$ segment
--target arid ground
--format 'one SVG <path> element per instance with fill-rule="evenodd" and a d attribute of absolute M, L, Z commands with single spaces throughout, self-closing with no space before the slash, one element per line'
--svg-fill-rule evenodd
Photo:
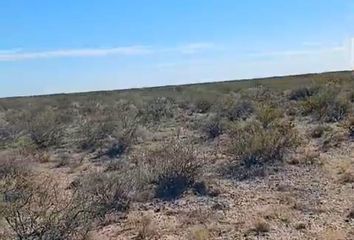
<path fill-rule="evenodd" d="M 354 240 L 354 78 L 351 71 L 264 79 L 128 90 L 0 99 L 0 239 L 42 240 L 87 239 L 113 240 L 118 239 L 168 239 L 172 240 L 245 239 L 257 239 L 284 240 L 289 239 Z"/>

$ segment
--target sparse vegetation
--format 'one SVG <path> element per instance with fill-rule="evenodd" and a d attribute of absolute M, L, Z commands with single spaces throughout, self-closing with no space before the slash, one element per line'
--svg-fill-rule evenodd
<path fill-rule="evenodd" d="M 282 161 L 285 153 L 293 148 L 297 145 L 298 141 L 296 132 L 291 124 L 286 122 L 273 124 L 272 128 L 257 121 L 253 121 L 251 122 L 247 122 L 243 124 L 238 124 L 231 129 L 231 135 L 232 139 L 230 147 L 230 151 L 234 154 L 235 158 L 248 168 L 249 168 L 255 165 L 264 165 L 270 162 Z"/>
<path fill-rule="evenodd" d="M 323 87 L 323 88 L 319 90 L 317 94 L 307 99 L 303 104 L 303 114 L 310 114 L 317 120 L 321 120 L 327 122 L 337 122 L 343 120 L 348 113 L 350 108 L 348 101 L 347 101 L 339 96 L 339 92 L 332 89 Z"/>
<path fill-rule="evenodd" d="M 91 224 L 92 215 L 82 198 L 74 192 L 70 193 L 63 190 L 58 183 L 48 177 L 36 179 L 33 174 L 22 171 L 13 172 L 2 177 L 0 187 L 1 192 L 0 209 L 1 216 L 7 223 L 12 232 L 7 236 L 7 239 L 85 239 L 90 228 Z"/>
<path fill-rule="evenodd" d="M 0 239 L 47 240 L 68 240 L 117 238 L 122 239 L 252 239 L 265 237 L 271 239 L 309 239 L 341 237 L 351 239 L 352 209 L 348 204 L 352 201 L 354 138 L 352 75 L 345 72 L 245 81 L 241 81 L 121 91 L 61 95 L 25 98 L 0 99 Z"/>
<path fill-rule="evenodd" d="M 155 197 L 167 200 L 175 199 L 181 196 L 187 188 L 192 187 L 198 175 L 199 168 L 201 167 L 200 161 L 196 158 L 195 151 L 192 147 L 178 140 L 164 143 L 161 148 L 146 153 L 140 161 L 144 161 L 140 166 L 143 172 L 147 172 L 150 182 L 156 185 L 155 192 Z"/>

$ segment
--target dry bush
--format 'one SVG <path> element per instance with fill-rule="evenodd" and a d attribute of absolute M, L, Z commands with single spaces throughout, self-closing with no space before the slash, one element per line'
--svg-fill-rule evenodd
<path fill-rule="evenodd" d="M 321 148 L 323 151 L 327 151 L 332 148 L 336 148 L 340 147 L 342 143 L 348 140 L 348 137 L 346 132 L 344 132 L 340 129 L 336 130 L 330 131 L 325 132 L 321 140 L 320 145 L 321 143 Z"/>
<path fill-rule="evenodd" d="M 320 124 L 311 129 L 310 134 L 309 134 L 311 138 L 317 139 L 323 137 L 326 132 L 330 132 L 332 130 L 331 127 Z"/>
<path fill-rule="evenodd" d="M 201 165 L 192 146 L 181 141 L 165 142 L 159 149 L 150 151 L 146 153 L 144 153 L 138 161 L 141 176 L 145 175 L 149 182 L 155 185 L 155 197 L 165 200 L 171 200 L 180 197 L 188 188 L 192 187 L 198 175 L 198 171 Z"/>
<path fill-rule="evenodd" d="M 5 148 L 14 141 L 17 137 L 19 133 L 13 125 L 8 123 L 4 120 L 0 118 L 0 149 L 3 148 Z"/>
<path fill-rule="evenodd" d="M 270 231 L 270 227 L 269 223 L 265 222 L 267 221 L 261 218 L 259 218 L 255 220 L 253 224 L 253 228 L 250 230 L 253 231 L 257 234 L 262 234 L 266 233 Z"/>
<path fill-rule="evenodd" d="M 146 102 L 140 111 L 141 117 L 143 122 L 153 124 L 159 123 L 162 120 L 171 118 L 174 116 L 175 106 L 174 101 L 169 98 L 162 97 L 158 97 L 153 99 Z"/>
<path fill-rule="evenodd" d="M 241 97 L 235 96 L 226 96 L 225 98 L 221 99 L 221 101 L 215 106 L 215 110 L 220 116 L 225 118 L 231 121 L 244 120 L 248 118 L 254 113 L 255 109 L 254 105 L 253 105 L 252 101 L 244 99 L 239 98 Z"/>
<path fill-rule="evenodd" d="M 48 177 L 44 178 L 39 178 L 33 174 L 20 171 L 15 173 L 1 178 L 0 185 L 1 192 L 0 211 L 1 218 L 6 222 L 11 232 L 7 239 L 54 239 L 58 240 L 71 239 L 85 239 L 89 230 L 91 223 L 92 215 L 85 201 L 76 193 L 68 192 L 52 179 Z"/>
<path fill-rule="evenodd" d="M 203 121 L 201 128 L 202 132 L 205 134 L 208 139 L 213 139 L 219 136 L 223 133 L 224 129 L 224 123 L 220 116 L 216 115 L 209 115 L 208 118 Z"/>
<path fill-rule="evenodd" d="M 145 215 L 135 223 L 135 224 L 138 229 L 138 234 L 136 238 L 138 240 L 152 239 L 155 234 L 156 236 L 156 231 L 154 223 L 153 225 L 152 217 L 148 215 Z"/>
<path fill-rule="evenodd" d="M 274 124 L 278 124 L 278 123 L 283 115 L 283 114 L 280 109 L 267 105 L 263 104 L 257 107 L 256 118 L 262 124 L 263 128 L 267 128 Z"/>
<path fill-rule="evenodd" d="M 231 129 L 230 132 L 232 140 L 231 141 L 230 150 L 240 162 L 243 165 L 247 168 L 251 168 L 253 166 L 262 166 L 270 162 L 282 161 L 285 153 L 297 146 L 299 140 L 296 132 L 293 128 L 292 124 L 287 122 L 279 122 L 271 126 L 266 128 L 259 121 L 254 121 L 243 124 L 238 124 Z"/>
<path fill-rule="evenodd" d="M 349 113 L 350 109 L 349 102 L 346 98 L 339 96 L 339 90 L 328 88 L 330 87 L 322 87 L 318 92 L 318 93 L 309 98 L 303 102 L 302 107 L 302 113 L 305 115 L 311 115 L 317 120 L 328 122 L 337 122 L 343 120 L 345 116 Z"/>
<path fill-rule="evenodd" d="M 318 91 L 318 87 L 313 86 L 311 87 L 302 87 L 295 89 L 291 90 L 288 95 L 288 99 L 291 100 L 299 101 L 300 100 L 304 100 L 312 96 Z"/>
<path fill-rule="evenodd" d="M 212 100 L 210 98 L 206 97 L 199 97 L 201 98 L 197 98 L 194 103 L 195 111 L 195 112 L 202 113 L 206 113 L 212 108 L 213 104 Z"/>
<path fill-rule="evenodd" d="M 89 205 L 91 210 L 97 218 L 104 219 L 105 215 L 112 212 L 117 213 L 123 213 L 129 209 L 130 200 L 128 196 L 132 190 L 130 181 L 128 176 L 124 174 L 118 173 L 95 173 L 86 176 L 78 180 L 79 182 L 77 190 L 83 198 Z"/>
<path fill-rule="evenodd" d="M 346 123 L 345 126 L 347 128 L 349 136 L 350 139 L 354 140 L 354 118 L 353 116 L 349 118 L 348 119 Z"/>
<path fill-rule="evenodd" d="M 209 230 L 206 227 L 196 226 L 190 230 L 190 234 L 188 239 L 191 240 L 206 240 L 210 239 L 211 235 Z"/>
<path fill-rule="evenodd" d="M 115 105 L 115 106 L 102 109 L 96 109 L 96 112 L 91 114 L 90 116 L 86 116 L 81 122 L 77 132 L 78 136 L 78 142 L 81 149 L 95 151 L 99 150 L 98 157 L 105 155 L 109 156 L 111 158 L 120 156 L 129 150 L 129 148 L 134 141 L 136 136 L 136 132 L 139 122 L 138 112 L 136 108 L 128 103 L 120 102 Z"/>
<path fill-rule="evenodd" d="M 31 140 L 35 143 L 38 148 L 46 148 L 54 146 L 59 146 L 62 142 L 65 133 L 64 128 L 64 117 L 57 113 L 54 109 L 50 108 L 43 109 L 32 109 L 21 111 L 22 112 L 11 113 L 11 115 L 7 116 L 7 121 L 18 129 L 17 131 L 29 136 Z"/>
<path fill-rule="evenodd" d="M 31 160 L 33 159 L 27 159 L 23 158 L 15 152 L 11 152 L 11 153 L 1 155 L 0 158 L 0 179 L 3 180 L 18 175 L 24 176 L 30 173 L 31 169 L 32 162 Z"/>

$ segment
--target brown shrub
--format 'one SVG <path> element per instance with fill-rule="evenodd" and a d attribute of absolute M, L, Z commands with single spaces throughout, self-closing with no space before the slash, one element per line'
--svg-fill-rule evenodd
<path fill-rule="evenodd" d="M 293 128 L 292 124 L 287 122 L 279 122 L 271 127 L 265 128 L 259 121 L 251 121 L 253 122 L 248 122 L 243 125 L 239 124 L 233 127 L 230 131 L 232 140 L 231 141 L 230 150 L 241 163 L 248 168 L 249 168 L 255 165 L 263 165 L 269 163 L 269 162 L 282 161 L 285 153 L 293 148 L 297 146 L 299 140 L 297 136 L 297 133 Z"/>
<path fill-rule="evenodd" d="M 310 137 L 316 139 L 317 139 L 322 137 L 325 133 L 330 131 L 332 129 L 328 126 L 326 126 L 321 124 L 316 126 L 312 129 L 311 128 Z"/>
<path fill-rule="evenodd" d="M 12 232 L 7 238 L 10 239 L 55 239 L 59 240 L 70 239 L 85 239 L 91 224 L 92 216 L 85 201 L 75 193 L 67 192 L 57 183 L 49 177 L 39 179 L 33 175 L 19 173 L 1 179 L 0 190 L 1 188 L 0 215 L 5 220 Z"/>
<path fill-rule="evenodd" d="M 109 156 L 111 158 L 120 156 L 129 150 L 129 148 L 134 141 L 136 136 L 136 132 L 139 122 L 138 112 L 134 107 L 126 103 L 117 103 L 117 105 L 111 108 L 99 110 L 93 115 L 85 117 L 81 122 L 77 132 L 78 137 L 77 141 L 81 149 L 95 151 L 99 150 L 98 157 L 105 155 Z"/>
<path fill-rule="evenodd" d="M 289 100 L 293 100 L 297 101 L 300 100 L 304 100 L 312 96 L 318 91 L 318 87 L 312 86 L 314 87 L 302 87 L 295 89 L 291 90 L 289 94 L 288 93 L 288 98 Z"/>
<path fill-rule="evenodd" d="M 8 121 L 14 126 L 19 130 L 17 131 L 28 135 L 38 148 L 46 148 L 54 146 L 59 146 L 62 142 L 65 133 L 63 117 L 51 108 L 47 108 L 45 109 L 31 109 L 24 111 L 10 114 L 12 115 L 8 117 Z"/>
<path fill-rule="evenodd" d="M 208 139 L 213 139 L 219 136 L 223 133 L 224 129 L 224 125 L 225 125 L 222 119 L 217 115 L 210 115 L 202 124 L 201 129 Z"/>
<path fill-rule="evenodd" d="M 105 215 L 111 212 L 122 213 L 128 210 L 130 201 L 129 194 L 132 190 L 127 175 L 120 173 L 94 173 L 86 176 L 79 180 L 79 185 L 77 190 L 89 205 L 91 210 L 97 218 L 103 219 Z"/>
<path fill-rule="evenodd" d="M 213 104 L 212 100 L 208 99 L 210 98 L 204 97 L 206 98 L 200 98 L 196 99 L 194 103 L 195 109 L 196 112 L 201 113 L 206 113 L 212 108 Z"/>
<path fill-rule="evenodd" d="M 192 146 L 177 140 L 178 141 L 167 142 L 162 145 L 159 149 L 150 151 L 142 155 L 139 161 L 140 176 L 145 175 L 149 182 L 150 182 L 156 186 L 155 191 L 155 197 L 167 200 L 178 198 L 190 187 L 192 187 L 198 175 L 198 171 L 201 165 L 197 158 L 194 150 Z"/>
<path fill-rule="evenodd" d="M 215 111 L 216 111 L 218 115 L 231 121 L 244 120 L 248 118 L 254 113 L 255 109 L 254 105 L 253 105 L 252 101 L 244 99 L 242 99 L 238 96 L 237 95 L 235 96 L 231 95 L 223 98 L 220 101 L 215 107 Z"/>
<path fill-rule="evenodd" d="M 163 97 L 158 97 L 153 99 L 146 102 L 140 111 L 140 114 L 143 122 L 153 124 L 159 123 L 162 120 L 171 118 L 174 116 L 175 106 L 174 102 L 172 99 Z"/>

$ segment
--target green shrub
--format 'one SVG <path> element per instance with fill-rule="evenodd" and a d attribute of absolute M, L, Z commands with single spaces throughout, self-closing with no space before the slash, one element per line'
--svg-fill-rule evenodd
<path fill-rule="evenodd" d="M 280 120 L 280 119 L 283 115 L 283 114 L 280 109 L 267 105 L 260 105 L 257 110 L 256 115 L 256 119 L 259 120 L 263 127 L 266 128 L 270 127 L 273 124 L 277 124 Z"/>
<path fill-rule="evenodd" d="M 12 115 L 8 120 L 14 126 L 18 129 L 17 132 L 21 132 L 29 136 L 33 142 L 37 145 L 38 148 L 46 148 L 54 146 L 59 146 L 62 142 L 65 132 L 64 124 L 62 116 L 56 112 L 51 108 L 47 108 L 45 109 L 31 109 L 23 111 L 17 113 Z"/>
<path fill-rule="evenodd" d="M 238 98 L 235 96 L 227 96 L 221 100 L 221 102 L 216 105 L 216 112 L 222 117 L 224 117 L 231 121 L 244 120 L 248 118 L 254 113 L 255 109 L 254 105 L 253 105 L 252 101 Z"/>
<path fill-rule="evenodd" d="M 340 97 L 338 91 L 332 90 L 327 88 L 323 88 L 315 95 L 309 98 L 302 104 L 303 110 L 303 114 L 307 115 L 310 114 L 317 120 L 320 120 L 328 122 L 335 122 L 343 120 L 348 113 L 350 109 L 349 103 L 347 100 Z"/>
<path fill-rule="evenodd" d="M 243 125 L 236 125 L 231 131 L 231 144 L 230 149 L 240 163 L 248 168 L 257 165 L 262 166 L 270 162 L 281 162 L 285 153 L 297 145 L 298 141 L 297 133 L 293 128 L 292 124 L 285 122 L 277 124 L 265 129 L 260 122 L 256 121 L 251 122 L 248 122 Z"/>
<path fill-rule="evenodd" d="M 151 100 L 146 103 L 142 108 L 140 112 L 143 121 L 147 123 L 151 123 L 155 124 L 165 119 L 168 119 L 173 117 L 175 108 L 174 103 L 171 99 L 163 97 L 159 97 Z"/>
<path fill-rule="evenodd" d="M 211 108 L 213 104 L 213 102 L 208 98 L 199 98 L 195 101 L 194 106 L 195 104 L 195 111 L 199 113 L 207 113 Z"/>

